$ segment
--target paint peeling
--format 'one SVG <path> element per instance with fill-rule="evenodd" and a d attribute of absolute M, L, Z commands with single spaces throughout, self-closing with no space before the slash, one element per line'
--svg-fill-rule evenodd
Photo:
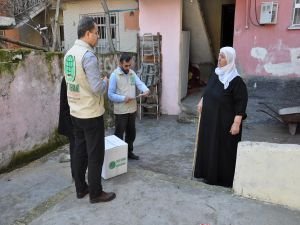
<path fill-rule="evenodd" d="M 267 70 L 265 71 L 275 76 L 283 76 L 295 73 L 298 74 L 300 74 L 299 71 L 295 71 L 291 63 L 280 63 L 276 64 L 268 63 L 264 65 L 264 69 Z"/>
<path fill-rule="evenodd" d="M 254 58 L 259 60 L 259 62 L 256 66 L 256 73 L 260 74 L 264 71 L 275 76 L 286 76 L 292 74 L 300 75 L 300 48 L 295 48 L 287 49 L 288 51 L 286 55 L 282 49 L 282 48 L 286 49 L 284 45 L 279 41 L 273 48 L 269 49 L 269 51 L 265 48 L 260 47 L 256 47 L 251 49 L 251 56 Z M 286 59 L 285 62 L 281 60 Z M 287 60 L 289 56 L 290 60 Z"/>
<path fill-rule="evenodd" d="M 290 62 L 278 63 L 277 64 L 269 62 L 264 65 L 266 72 L 273 74 L 271 75 L 279 76 L 283 76 L 291 74 L 295 74 L 300 75 L 300 58 L 299 60 L 300 52 L 300 48 L 293 48 L 288 50 L 290 50 L 290 57 L 291 61 Z"/>
<path fill-rule="evenodd" d="M 295 64 L 299 66 L 300 66 L 300 48 L 293 48 L 295 49 L 290 49 L 291 57 L 291 61 Z"/>
<path fill-rule="evenodd" d="M 264 48 L 258 47 L 254 47 L 256 48 L 252 48 L 251 51 L 251 55 L 252 57 L 257 59 L 264 60 L 268 53 L 266 49 Z"/>

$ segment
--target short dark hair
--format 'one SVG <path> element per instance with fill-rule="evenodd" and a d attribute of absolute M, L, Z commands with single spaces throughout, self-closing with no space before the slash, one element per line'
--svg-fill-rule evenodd
<path fill-rule="evenodd" d="M 120 61 L 119 59 L 120 63 L 123 63 L 125 60 L 125 62 L 129 62 L 132 58 L 132 57 L 133 56 L 128 53 L 122 53 L 120 57 Z"/>
<path fill-rule="evenodd" d="M 80 19 L 77 30 L 78 38 L 79 39 L 83 37 L 84 37 L 84 36 L 87 31 L 91 31 L 94 27 L 95 21 L 92 17 L 84 17 Z"/>

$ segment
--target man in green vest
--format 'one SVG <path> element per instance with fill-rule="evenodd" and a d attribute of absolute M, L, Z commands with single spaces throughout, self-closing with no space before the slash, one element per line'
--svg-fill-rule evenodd
<path fill-rule="evenodd" d="M 137 87 L 142 94 L 140 95 L 148 95 L 150 92 L 146 86 L 139 78 L 134 71 L 130 69 L 132 61 L 132 57 L 127 53 L 123 53 L 120 57 L 120 64 L 118 68 L 114 70 L 110 77 L 110 83 L 108 92 L 108 96 L 110 100 L 114 103 L 115 125 L 115 135 L 123 140 L 124 132 L 125 134 L 125 141 L 128 145 L 128 158 L 131 159 L 138 160 L 140 157 L 133 153 L 133 143 L 135 139 L 136 135 L 135 121 L 137 108 L 136 93 L 136 89 Z"/>
<path fill-rule="evenodd" d="M 115 193 L 108 193 L 103 191 L 101 183 L 101 175 L 104 158 L 105 149 L 104 134 L 104 125 L 103 116 L 105 109 L 103 95 L 106 91 L 108 83 L 107 78 L 101 76 L 98 60 L 92 48 L 96 46 L 99 36 L 97 26 L 92 17 L 84 17 L 79 21 L 78 28 L 78 40 L 76 40 L 74 45 L 66 54 L 64 58 L 64 74 L 67 85 L 67 89 L 68 103 L 70 107 L 70 113 L 74 129 L 75 143 L 73 166 L 74 172 L 74 177 L 77 196 L 80 199 L 89 193 L 90 203 L 94 203 L 111 201 L 116 197 Z M 88 167 L 88 185 L 85 179 L 85 175 Z"/>

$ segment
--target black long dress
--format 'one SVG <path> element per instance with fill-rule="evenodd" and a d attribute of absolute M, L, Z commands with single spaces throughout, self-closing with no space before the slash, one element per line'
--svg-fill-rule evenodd
<path fill-rule="evenodd" d="M 215 74 L 211 76 L 204 92 L 203 99 L 203 104 L 200 123 L 196 158 L 194 174 L 194 177 L 199 178 L 204 178 L 208 184 L 217 185 L 228 187 L 232 186 L 235 168 L 237 148 L 238 143 L 241 139 L 242 127 L 240 129 L 240 133 L 236 135 L 231 135 L 230 130 L 236 115 L 242 115 L 243 119 L 247 118 L 246 109 L 248 99 L 247 88 L 241 77 L 237 76 L 230 83 L 227 89 L 224 90 L 224 85 L 219 81 L 218 76 Z"/>

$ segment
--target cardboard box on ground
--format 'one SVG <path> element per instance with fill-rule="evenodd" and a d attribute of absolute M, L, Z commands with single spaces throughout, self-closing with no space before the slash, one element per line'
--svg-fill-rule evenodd
<path fill-rule="evenodd" d="M 128 160 L 128 144 L 114 135 L 112 135 L 110 136 L 105 137 L 105 154 L 104 161 L 102 169 L 102 173 L 101 175 L 104 179 L 108 179 L 127 172 Z"/>

